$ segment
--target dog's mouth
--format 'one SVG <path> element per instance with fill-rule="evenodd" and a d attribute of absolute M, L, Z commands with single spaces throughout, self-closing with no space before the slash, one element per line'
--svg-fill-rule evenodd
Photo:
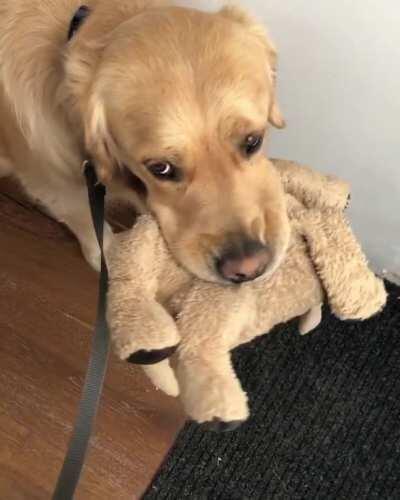
<path fill-rule="evenodd" d="M 148 190 L 144 182 L 137 176 L 127 167 L 123 165 L 122 169 L 118 170 L 120 176 L 122 181 L 125 185 L 125 186 L 133 191 L 144 201 L 148 194 Z"/>
<path fill-rule="evenodd" d="M 216 238 L 203 236 L 199 238 L 176 238 L 175 234 L 169 235 L 164 233 L 162 224 L 158 223 L 171 256 L 179 267 L 200 280 L 227 286 L 237 286 L 248 283 L 252 283 L 270 279 L 279 267 L 286 255 L 288 244 L 284 235 L 279 239 L 267 243 L 252 239 L 240 240 L 240 245 L 234 246 L 230 245 L 214 246 Z M 224 240 L 232 242 L 232 237 Z"/>

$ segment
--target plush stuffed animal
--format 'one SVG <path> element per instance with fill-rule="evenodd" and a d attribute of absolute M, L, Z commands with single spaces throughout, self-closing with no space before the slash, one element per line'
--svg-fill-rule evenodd
<path fill-rule="evenodd" d="M 272 276 L 239 285 L 220 285 L 199 280 L 177 265 L 168 250 L 155 220 L 149 215 L 141 216 L 133 228 L 116 236 L 107 258 L 109 269 L 108 320 L 116 353 L 121 359 L 142 363 L 150 362 L 144 369 L 155 385 L 170 395 L 180 395 L 185 410 L 191 418 L 215 430 L 231 430 L 249 417 L 247 398 L 232 367 L 230 353 L 232 349 L 270 331 L 277 324 L 299 317 L 301 334 L 307 333 L 318 325 L 325 295 L 333 313 L 343 320 L 352 319 L 363 320 L 378 312 L 385 305 L 386 295 L 383 282 L 370 271 L 365 257 L 344 216 L 349 197 L 349 187 L 345 182 L 290 162 L 275 160 L 284 185 L 291 228 L 291 240 L 286 258 Z"/>

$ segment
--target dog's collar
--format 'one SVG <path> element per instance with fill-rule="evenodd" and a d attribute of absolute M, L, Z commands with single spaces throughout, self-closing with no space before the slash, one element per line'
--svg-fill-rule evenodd
<path fill-rule="evenodd" d="M 88 6 L 83 5 L 78 8 L 78 9 L 75 13 L 72 19 L 69 27 L 68 36 L 68 41 L 70 41 L 86 19 L 89 15 L 90 14 L 90 10 Z"/>

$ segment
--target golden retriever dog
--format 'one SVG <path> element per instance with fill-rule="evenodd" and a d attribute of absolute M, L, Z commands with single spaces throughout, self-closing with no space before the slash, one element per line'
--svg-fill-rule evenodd
<path fill-rule="evenodd" d="M 17 177 L 29 195 L 40 203 L 57 219 L 67 225 L 79 241 L 86 258 L 96 269 L 99 265 L 99 251 L 92 226 L 82 168 L 83 161 L 90 156 L 94 160 L 99 178 L 107 185 L 109 197 L 128 200 L 139 209 L 151 211 L 157 219 L 164 237 L 177 261 L 199 278 L 225 284 L 249 281 L 272 272 L 284 257 L 289 239 L 289 228 L 281 183 L 273 166 L 263 155 L 262 146 L 270 124 L 282 128 L 284 124 L 277 102 L 275 86 L 276 52 L 265 30 L 239 7 L 226 7 L 213 14 L 175 6 L 163 0 L 86 0 L 89 14 L 72 38 L 67 40 L 71 21 L 81 5 L 81 0 L 1 0 L 0 9 L 0 172 Z M 105 237 L 107 243 L 113 235 L 107 225 Z"/>

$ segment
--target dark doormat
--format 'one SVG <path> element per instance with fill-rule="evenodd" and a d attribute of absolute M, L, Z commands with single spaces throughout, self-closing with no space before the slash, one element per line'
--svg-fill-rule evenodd
<path fill-rule="evenodd" d="M 323 322 L 313 333 L 304 337 L 299 336 L 294 322 L 238 350 L 234 355 L 235 364 L 245 389 L 249 394 L 252 414 L 250 420 L 237 431 L 220 435 L 204 431 L 194 424 L 188 424 L 180 434 L 176 443 L 144 498 L 151 499 L 269 500 L 273 499 L 400 500 L 400 287 L 387 283 L 389 303 L 381 314 L 364 323 L 341 322 L 325 311 Z"/>

